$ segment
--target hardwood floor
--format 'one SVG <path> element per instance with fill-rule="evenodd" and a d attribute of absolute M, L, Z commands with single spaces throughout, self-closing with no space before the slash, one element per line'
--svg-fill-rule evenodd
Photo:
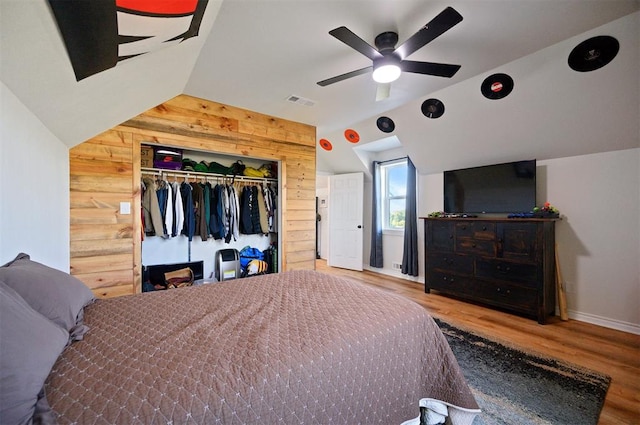
<path fill-rule="evenodd" d="M 551 318 L 547 325 L 539 325 L 536 321 L 507 313 L 434 294 L 424 294 L 424 284 L 367 271 L 360 272 L 328 267 L 324 260 L 317 260 L 316 269 L 323 272 L 348 276 L 363 283 L 403 295 L 425 307 L 432 316 L 442 319 L 453 325 L 520 348 L 527 351 L 564 360 L 611 376 L 612 380 L 599 421 L 599 425 L 627 424 L 632 425 L 640 425 L 640 336 L 573 320 L 562 321 L 557 317 Z"/>

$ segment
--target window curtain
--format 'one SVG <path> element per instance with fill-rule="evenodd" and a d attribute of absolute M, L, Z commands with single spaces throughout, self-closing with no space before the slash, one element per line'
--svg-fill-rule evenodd
<path fill-rule="evenodd" d="M 380 163 L 375 161 L 374 160 L 372 168 L 373 173 L 372 208 L 371 207 L 372 215 L 370 261 L 370 267 L 383 268 L 383 252 L 382 229 L 382 218 L 379 213 L 380 191 Z"/>
<path fill-rule="evenodd" d="M 418 276 L 418 244 L 417 227 L 418 223 L 417 219 L 416 194 L 416 169 L 409 157 L 407 160 L 407 175 L 406 194 L 405 215 L 404 238 L 403 261 L 402 260 L 401 273 L 413 276 Z"/>

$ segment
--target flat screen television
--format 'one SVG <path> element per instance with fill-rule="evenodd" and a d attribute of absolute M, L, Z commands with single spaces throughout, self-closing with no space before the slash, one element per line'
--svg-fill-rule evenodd
<path fill-rule="evenodd" d="M 451 214 L 509 214 L 530 212 L 536 204 L 536 160 L 526 160 L 464 169 L 444 171 L 444 212 Z"/>

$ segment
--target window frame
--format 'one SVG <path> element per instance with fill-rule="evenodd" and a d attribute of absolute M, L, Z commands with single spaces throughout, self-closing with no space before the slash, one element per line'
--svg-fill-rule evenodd
<path fill-rule="evenodd" d="M 391 214 L 390 215 L 391 209 L 390 205 L 393 200 L 405 200 L 405 215 L 406 213 L 406 186 L 405 189 L 405 194 L 402 196 L 389 196 L 389 177 L 388 179 L 389 170 L 395 167 L 402 166 L 406 169 L 408 166 L 407 158 L 404 158 L 396 160 L 388 161 L 380 164 L 379 168 L 380 180 L 380 191 L 379 195 L 380 203 L 378 206 L 380 215 L 382 219 L 382 227 L 383 233 L 398 234 L 404 232 L 404 226 L 400 227 L 391 226 L 390 220 Z"/>

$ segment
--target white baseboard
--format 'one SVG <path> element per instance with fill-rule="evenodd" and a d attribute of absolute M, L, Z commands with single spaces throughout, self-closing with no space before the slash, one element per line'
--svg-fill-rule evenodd
<path fill-rule="evenodd" d="M 640 335 L 640 324 L 636 324 L 577 311 L 569 310 L 568 313 L 569 318 L 575 320 L 592 324 L 629 333 Z M 396 271 L 384 268 L 375 268 L 368 265 L 363 265 L 363 269 L 381 274 L 395 277 L 415 282 L 424 283 L 423 275 L 415 277 L 402 274 Z"/>
<path fill-rule="evenodd" d="M 403 274 L 401 272 L 385 268 L 378 268 L 372 267 L 367 264 L 363 264 L 363 269 L 373 272 L 403 279 L 410 281 L 421 283 L 424 283 L 424 279 L 423 276 L 411 276 Z"/>
<path fill-rule="evenodd" d="M 575 320 L 584 322 L 633 334 L 640 335 L 640 325 L 609 318 L 599 316 L 587 313 L 578 312 L 578 311 L 569 310 L 568 313 L 569 318 Z"/>

